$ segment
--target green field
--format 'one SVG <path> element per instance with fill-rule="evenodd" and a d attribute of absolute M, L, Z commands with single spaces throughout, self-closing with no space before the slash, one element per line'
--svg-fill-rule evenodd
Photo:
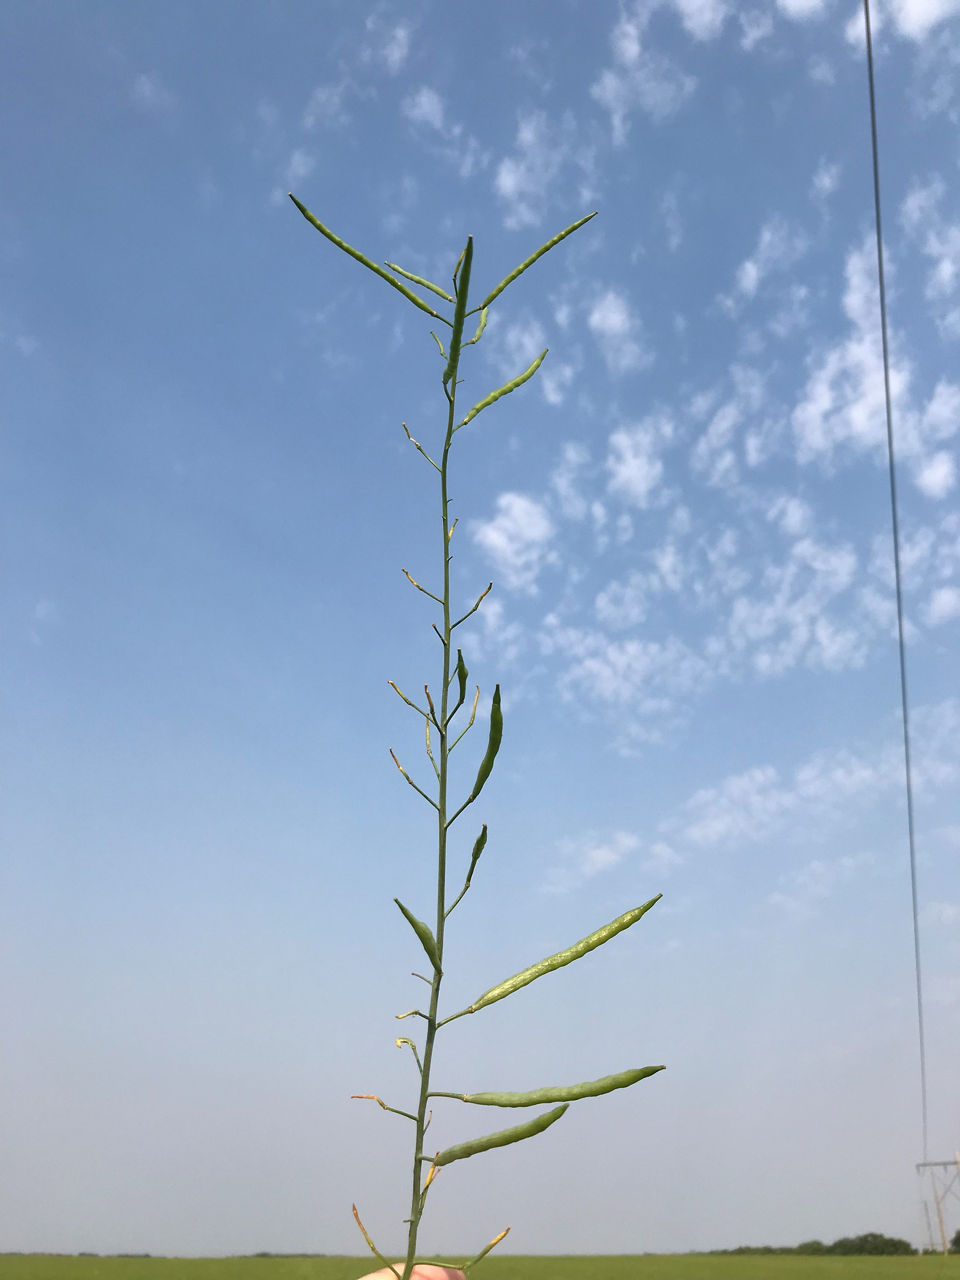
<path fill-rule="evenodd" d="M 880 1257 L 651 1255 L 647 1256 L 550 1256 L 490 1258 L 476 1268 L 476 1280 L 741 1280 L 899 1280 L 922 1274 L 924 1280 L 960 1280 L 960 1256 Z M 0 1255 L 0 1280 L 355 1280 L 377 1267 L 376 1261 L 353 1257 L 255 1258 L 164 1258 L 78 1257 L 42 1255 Z"/>

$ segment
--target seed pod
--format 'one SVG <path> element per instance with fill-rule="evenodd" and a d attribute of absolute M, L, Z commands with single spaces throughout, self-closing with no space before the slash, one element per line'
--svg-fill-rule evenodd
<path fill-rule="evenodd" d="M 511 272 L 484 300 L 480 305 L 481 309 L 490 305 L 494 299 L 518 277 L 538 260 L 542 256 L 564 239 L 597 215 L 595 210 L 572 224 L 543 245 L 532 255 Z"/>
<path fill-rule="evenodd" d="M 568 1104 L 564 1104 L 525 1123 L 456 1145 L 437 1154 L 432 1161 L 434 1165 L 441 1167 L 460 1159 L 466 1158 L 484 1151 L 511 1144 L 541 1133 L 561 1117 L 568 1108 Z"/>
<path fill-rule="evenodd" d="M 473 337 L 462 345 L 472 345 L 478 342 L 484 331 L 487 323 L 488 311 L 488 307 L 483 307 L 480 312 L 480 318 L 477 329 Z"/>
<path fill-rule="evenodd" d="M 524 1107 L 551 1103 L 576 1101 L 584 1098 L 600 1096 L 614 1090 L 626 1087 L 663 1070 L 663 1065 L 628 1070 L 579 1084 L 565 1087 L 547 1087 L 527 1092 L 488 1092 L 472 1094 L 434 1094 L 430 1096 L 449 1096 L 471 1104 L 506 1107 Z"/>
<path fill-rule="evenodd" d="M 439 286 L 423 277 L 419 276 L 407 271 L 395 264 L 388 261 L 386 266 L 412 282 L 424 287 L 449 302 L 455 302 L 453 296 Z"/>
<path fill-rule="evenodd" d="M 448 361 L 442 380 L 445 387 L 455 375 L 460 354 L 462 335 L 468 294 L 473 252 L 473 238 L 469 236 L 458 268 L 459 274 L 456 305 L 450 340 Z"/>
<path fill-rule="evenodd" d="M 458 648 L 457 653 L 456 673 L 458 681 L 458 700 L 455 710 L 459 708 L 463 703 L 465 699 L 466 688 L 468 676 L 468 670 L 462 656 L 462 651 Z"/>
<path fill-rule="evenodd" d="M 291 199 L 301 213 L 317 230 L 338 247 L 386 281 L 431 317 L 449 323 L 443 316 L 382 268 L 339 237 L 318 220 L 315 216 L 290 193 Z"/>
<path fill-rule="evenodd" d="M 439 973 L 441 969 L 437 944 L 433 934 L 427 925 L 415 917 L 398 898 L 394 899 L 406 919 L 411 924 L 435 970 Z"/>
<path fill-rule="evenodd" d="M 480 834 L 475 842 L 472 852 L 470 864 L 466 879 L 466 888 L 470 886 L 473 873 L 487 841 L 487 824 L 484 823 Z"/>
<path fill-rule="evenodd" d="M 489 776 L 501 744 L 503 724 L 500 697 L 500 688 L 498 683 L 495 687 L 491 708 L 489 738 L 487 748 L 479 768 L 476 780 L 470 794 L 470 801 L 475 800 Z"/>
<path fill-rule="evenodd" d="M 543 975 L 568 964 L 606 942 L 639 920 L 663 895 L 659 894 L 645 904 L 625 913 L 607 925 L 597 930 L 570 947 L 546 958 L 490 989 L 478 998 L 466 1011 L 472 1013 L 504 998 Z"/>
<path fill-rule="evenodd" d="M 482 411 L 529 380 L 537 371 L 549 349 L 545 349 L 522 374 L 486 396 L 483 400 L 474 405 L 454 430 L 466 425 Z"/>

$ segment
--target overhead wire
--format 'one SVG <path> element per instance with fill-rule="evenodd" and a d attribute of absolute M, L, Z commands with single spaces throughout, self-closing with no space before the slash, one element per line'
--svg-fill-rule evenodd
<path fill-rule="evenodd" d="M 864 12 L 872 146 L 874 203 L 886 421 L 886 427 L 895 581 L 907 818 L 913 926 L 920 1078 L 922 1146 L 924 1163 L 928 1158 L 928 1119 L 926 1061 L 922 985 L 911 748 L 898 507 L 893 422 L 881 209 L 881 195 L 874 65 L 869 0 L 864 0 Z"/>

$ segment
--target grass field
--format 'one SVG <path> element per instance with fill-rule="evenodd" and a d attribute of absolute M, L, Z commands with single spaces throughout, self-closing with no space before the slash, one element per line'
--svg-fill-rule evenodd
<path fill-rule="evenodd" d="M 550 1256 L 490 1258 L 476 1268 L 476 1280 L 748 1280 L 884 1280 L 903 1280 L 921 1274 L 924 1280 L 960 1280 L 960 1255 L 912 1257 L 853 1257 L 654 1255 L 646 1256 Z M 353 1257 L 301 1258 L 171 1258 L 73 1257 L 38 1255 L 0 1255 L 0 1280 L 356 1280 L 377 1266 L 374 1260 Z"/>

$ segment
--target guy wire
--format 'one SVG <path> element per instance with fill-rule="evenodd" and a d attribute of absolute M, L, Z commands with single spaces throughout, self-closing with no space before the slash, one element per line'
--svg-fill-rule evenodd
<path fill-rule="evenodd" d="M 876 241 L 884 380 L 887 444 L 895 577 L 907 816 L 912 905 L 920 1070 L 923 1162 L 927 1162 L 927 1094 L 925 1040 L 923 1014 L 913 794 L 908 702 L 899 529 L 889 364 L 889 353 L 882 232 L 877 119 L 869 0 L 864 0 L 864 9 L 872 146 Z"/>

